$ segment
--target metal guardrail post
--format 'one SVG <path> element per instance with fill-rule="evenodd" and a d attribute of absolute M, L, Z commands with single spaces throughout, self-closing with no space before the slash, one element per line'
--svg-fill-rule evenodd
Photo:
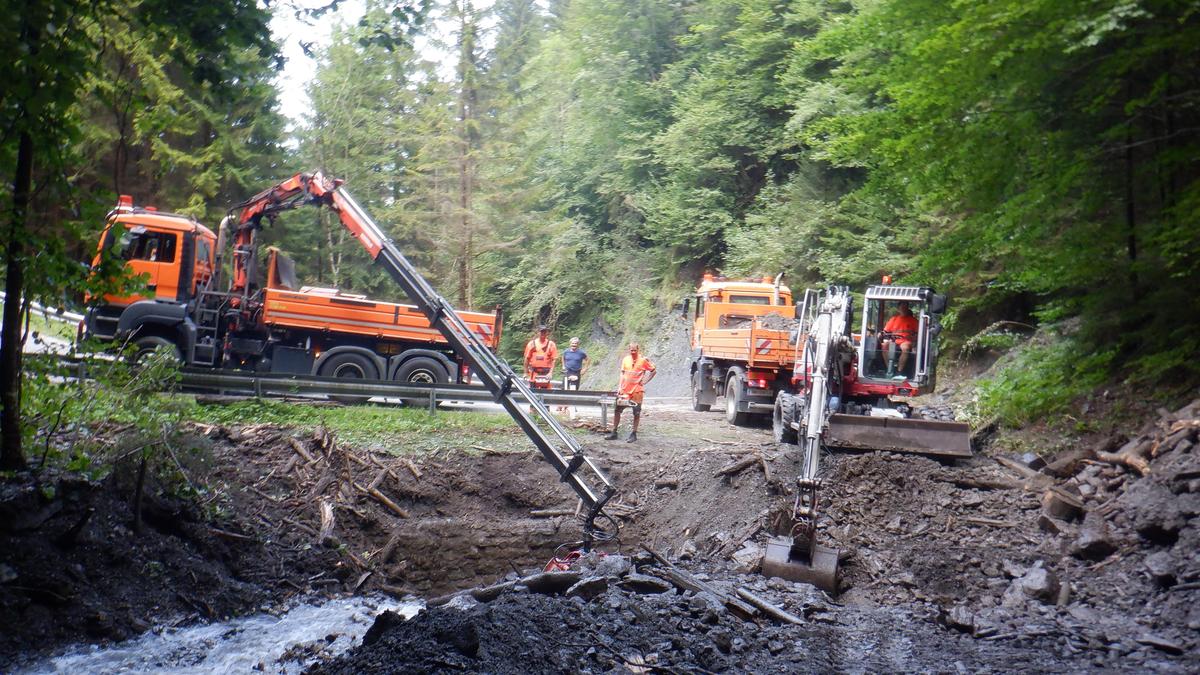
<path fill-rule="evenodd" d="M 608 415 L 608 405 L 607 401 L 602 399 L 600 403 L 601 413 L 601 421 L 603 428 L 607 429 L 608 421 L 607 423 Z"/>
<path fill-rule="evenodd" d="M 429 389 L 429 403 L 428 410 L 431 415 L 435 414 L 437 406 L 436 391 L 435 389 Z"/>

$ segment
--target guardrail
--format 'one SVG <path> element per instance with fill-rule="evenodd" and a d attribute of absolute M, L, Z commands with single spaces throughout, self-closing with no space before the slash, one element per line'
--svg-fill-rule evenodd
<path fill-rule="evenodd" d="M 39 303 L 31 301 L 29 304 L 31 312 L 49 319 L 61 321 L 76 324 L 84 319 L 84 315 L 59 308 L 55 308 L 47 307 Z M 6 294 L 0 290 L 0 303 L 6 302 Z"/>

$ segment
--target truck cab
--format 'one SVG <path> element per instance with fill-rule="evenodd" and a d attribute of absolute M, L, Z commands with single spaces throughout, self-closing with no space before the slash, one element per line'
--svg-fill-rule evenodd
<path fill-rule="evenodd" d="M 187 306 L 211 278 L 215 267 L 216 236 L 212 231 L 189 216 L 163 212 L 151 207 L 134 207 L 131 196 L 123 195 L 108 217 L 92 265 L 96 268 L 105 254 L 116 256 L 134 276 L 145 279 L 145 291 L 126 295 L 108 294 L 99 299 L 87 297 L 90 307 L 85 315 L 84 328 L 86 334 L 105 340 L 118 339 L 123 327 L 151 325 L 164 332 L 172 332 L 187 314 Z"/>

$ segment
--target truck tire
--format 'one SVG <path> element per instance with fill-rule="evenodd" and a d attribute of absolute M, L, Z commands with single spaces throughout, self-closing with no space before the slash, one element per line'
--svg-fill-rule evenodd
<path fill-rule="evenodd" d="M 772 420 L 773 435 L 776 443 L 797 445 L 798 437 L 798 431 L 789 424 L 795 420 L 796 407 L 792 395 L 781 391 L 776 397 Z"/>
<path fill-rule="evenodd" d="M 708 412 L 711 408 L 710 404 L 700 402 L 701 385 L 700 380 L 700 370 L 692 372 L 691 381 L 691 401 L 693 410 L 699 412 Z"/>
<path fill-rule="evenodd" d="M 158 336 L 144 336 L 134 341 L 135 350 L 133 354 L 130 358 L 130 363 L 135 366 L 139 364 L 148 356 L 156 351 L 161 347 L 170 349 L 176 360 L 181 364 L 183 360 L 181 351 L 175 343 L 166 338 Z"/>
<path fill-rule="evenodd" d="M 446 384 L 449 380 L 449 376 L 443 364 L 433 358 L 425 357 L 414 357 L 404 362 L 397 370 L 394 377 L 394 381 L 424 384 Z"/>
<path fill-rule="evenodd" d="M 319 376 L 343 379 L 368 380 L 375 380 L 379 379 L 378 371 L 374 363 L 364 355 L 349 352 L 333 355 L 322 364 L 318 373 Z M 330 395 L 331 399 L 339 402 L 353 404 L 368 402 L 368 396 Z"/>
<path fill-rule="evenodd" d="M 736 373 L 730 376 L 727 384 L 725 396 L 726 400 L 726 417 L 728 422 L 736 426 L 744 426 L 748 420 L 749 414 L 743 411 L 738 411 L 738 406 L 741 401 L 741 391 L 742 389 L 740 379 Z"/>

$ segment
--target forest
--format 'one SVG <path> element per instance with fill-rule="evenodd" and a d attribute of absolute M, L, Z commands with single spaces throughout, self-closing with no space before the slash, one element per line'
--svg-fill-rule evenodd
<path fill-rule="evenodd" d="M 4 280 L 0 356 L 0 669 L 82 640 L 104 643 L 316 597 L 386 596 L 423 607 L 402 619 L 388 608 L 347 658 L 315 638 L 295 661 L 320 672 L 475 670 L 521 672 L 849 670 L 1186 670 L 1200 652 L 1200 616 L 1188 592 L 1200 589 L 1200 451 L 1200 302 L 1200 0 L 363 0 L 361 18 L 345 19 L 350 0 L 44 0 L 12 3 L 0 33 L 0 251 Z M 81 314 L 115 297 L 153 297 L 149 278 L 132 273 L 100 233 L 119 199 L 192 218 L 212 232 L 270 186 L 312 169 L 339 179 L 433 287 L 458 310 L 503 311 L 496 353 L 513 365 L 540 324 L 563 346 L 576 335 L 615 382 L 626 345 L 640 340 L 664 372 L 637 446 L 641 406 L 618 448 L 606 401 L 597 422 L 561 405 L 536 425 L 487 412 L 439 411 L 433 392 L 421 406 L 363 405 L 360 399 L 202 395 L 180 389 L 179 359 L 61 359 L 25 349 L 50 334 L 70 345 L 74 330 L 40 307 Z M 760 421 L 700 405 L 677 310 L 706 274 L 757 280 L 779 275 L 792 290 L 881 283 L 930 287 L 950 298 L 938 329 L 944 375 L 924 408 L 958 420 L 965 450 L 953 460 L 881 445 L 825 454 L 821 481 L 792 480 L 802 452 L 779 432 L 780 397 Z M 405 295 L 331 209 L 296 210 L 271 219 L 260 240 L 291 258 L 302 284 L 398 303 Z M 558 557 L 585 504 L 563 493 L 551 469 L 528 449 L 540 427 L 592 452 L 623 490 L 604 515 L 625 529 L 626 549 L 581 571 Z M 800 490 L 824 490 L 819 535 L 845 552 L 832 592 L 754 575 L 770 530 L 801 511 Z M 328 41 L 294 35 L 311 66 L 305 111 L 282 107 L 285 44 L 272 32 L 273 15 L 330 32 Z M 227 371 L 233 369 L 237 300 L 220 320 Z M 362 378 L 414 382 L 364 361 L 338 356 Z M 288 344 L 315 368 L 323 346 L 316 331 Z M 452 384 L 480 363 L 444 358 Z M 559 644 L 563 624 L 599 631 Z M 250 663 L 203 666 L 212 672 L 274 668 Z M 882 645 L 876 653 L 845 651 L 858 643 Z M 690 386 L 691 405 L 666 400 Z"/>

